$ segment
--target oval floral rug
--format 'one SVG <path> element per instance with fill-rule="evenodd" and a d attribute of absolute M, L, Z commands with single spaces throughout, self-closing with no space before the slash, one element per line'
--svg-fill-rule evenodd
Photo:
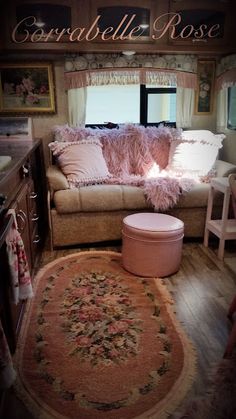
<path fill-rule="evenodd" d="M 36 418 L 108 419 L 153 418 L 157 419 L 166 418 L 178 405 L 186 394 L 191 384 L 195 369 L 195 353 L 171 310 L 169 295 L 159 279 L 141 278 L 129 273 L 122 268 L 122 262 L 120 253 L 100 251 L 89 251 L 74 254 L 58 259 L 44 267 L 36 276 L 35 297 L 28 304 L 19 340 L 15 361 L 18 372 L 17 390 L 26 405 Z"/>

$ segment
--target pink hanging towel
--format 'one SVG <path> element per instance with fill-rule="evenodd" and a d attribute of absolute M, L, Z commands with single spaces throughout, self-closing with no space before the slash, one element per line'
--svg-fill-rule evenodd
<path fill-rule="evenodd" d="M 9 210 L 14 217 L 14 221 L 7 235 L 6 240 L 8 260 L 10 271 L 10 275 L 12 295 L 12 301 L 16 304 L 21 300 L 33 297 L 33 293 L 30 274 L 26 255 L 22 238 L 17 228 L 17 224 L 14 210 Z"/>

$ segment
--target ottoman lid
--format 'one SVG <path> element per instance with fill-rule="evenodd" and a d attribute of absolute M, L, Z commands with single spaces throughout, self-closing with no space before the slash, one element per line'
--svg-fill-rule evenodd
<path fill-rule="evenodd" d="M 157 213 L 138 213 L 134 214 L 128 216 L 123 219 L 123 223 L 128 227 L 130 227 L 139 230 L 151 232 L 169 232 L 178 230 L 182 230 L 185 224 L 179 219 L 169 215 Z"/>

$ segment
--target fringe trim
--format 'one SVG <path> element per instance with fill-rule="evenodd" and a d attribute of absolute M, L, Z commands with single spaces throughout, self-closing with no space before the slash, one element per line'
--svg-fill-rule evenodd
<path fill-rule="evenodd" d="M 187 336 L 179 321 L 176 317 L 172 308 L 174 301 L 165 285 L 163 280 L 155 279 L 156 286 L 160 292 L 166 305 L 167 311 L 173 323 L 182 343 L 184 354 L 184 363 L 182 373 L 164 399 L 159 402 L 151 409 L 141 415 L 135 417 L 134 419 L 167 419 L 179 406 L 186 396 L 192 385 L 196 375 L 197 355 L 193 344 Z M 18 395 L 28 409 L 36 419 L 68 419 L 68 416 L 61 415 L 53 410 L 33 393 L 32 390 L 26 387 L 21 379 L 21 371 L 18 370 L 18 375 L 14 387 Z M 35 287 L 35 294 L 41 278 L 47 270 L 52 268 L 61 261 L 70 259 L 82 253 L 84 255 L 120 256 L 121 259 L 121 253 L 110 251 L 85 251 L 71 254 L 57 259 L 49 263 L 39 270 L 34 281 Z M 19 338 L 19 343 L 14 357 L 14 363 L 19 365 L 23 355 L 23 345 L 19 344 L 23 341 L 28 329 L 30 316 L 33 304 L 30 299 L 27 303 L 25 313 Z"/>
<path fill-rule="evenodd" d="M 112 178 L 112 175 L 109 174 L 105 176 L 83 177 L 75 179 L 72 179 L 68 176 L 67 178 L 69 186 L 72 189 L 83 186 L 87 186 L 92 185 L 101 184 L 108 180 L 108 179 Z"/>
<path fill-rule="evenodd" d="M 104 69 L 94 70 L 83 70 L 68 72 L 64 73 L 65 81 L 65 86 L 66 90 L 74 89 L 94 85 L 98 85 L 119 84 L 123 85 L 128 84 L 154 84 L 159 83 L 164 86 L 169 85 L 175 85 L 178 87 L 197 89 L 197 75 L 194 73 L 178 70 L 165 69 L 139 68 L 141 69 L 133 68 L 116 68 L 111 70 Z"/>

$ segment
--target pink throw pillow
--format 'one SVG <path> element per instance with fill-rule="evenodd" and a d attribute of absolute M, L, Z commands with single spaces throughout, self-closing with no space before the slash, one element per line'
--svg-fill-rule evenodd
<path fill-rule="evenodd" d="M 87 139 L 76 142 L 53 142 L 49 144 L 49 146 L 59 165 L 62 171 L 67 178 L 70 187 L 100 183 L 102 182 L 111 176 L 108 170 L 102 151 L 102 145 L 98 139 L 88 137 Z"/>

